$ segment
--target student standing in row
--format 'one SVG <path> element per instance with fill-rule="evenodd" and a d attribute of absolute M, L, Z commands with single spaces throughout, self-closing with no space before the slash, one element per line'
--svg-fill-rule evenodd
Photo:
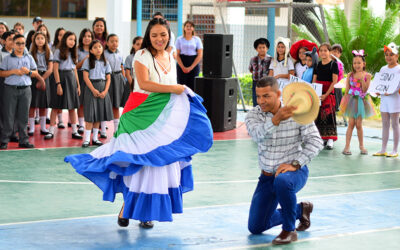
<path fill-rule="evenodd" d="M 76 66 L 77 69 L 80 86 L 80 91 L 81 93 L 79 97 L 80 105 L 79 109 L 78 110 L 78 118 L 79 126 L 78 133 L 83 135 L 85 127 L 84 120 L 84 113 L 83 102 L 85 87 L 85 82 L 83 78 L 83 70 L 82 66 L 84 62 L 89 56 L 89 47 L 91 43 L 94 39 L 94 35 L 92 31 L 86 28 L 81 31 L 79 38 L 78 49 L 78 62 Z"/>
<path fill-rule="evenodd" d="M 130 55 L 126 57 L 124 67 L 125 71 L 125 75 L 131 88 L 132 89 L 133 89 L 134 81 L 134 71 L 133 62 L 135 54 L 141 47 L 141 46 L 143 39 L 142 37 L 138 36 L 133 39 L 132 46 L 130 53 Z"/>
<path fill-rule="evenodd" d="M 29 143 L 29 138 L 26 131 L 26 125 L 28 121 L 28 115 L 31 98 L 31 77 L 37 78 L 40 82 L 37 86 L 38 88 L 45 89 L 45 83 L 42 77 L 38 73 L 36 64 L 33 58 L 25 50 L 25 37 L 19 34 L 13 37 L 14 43 L 14 51 L 8 56 L 3 59 L 0 68 L 0 77 L 5 77 L 3 92 L 3 117 L 8 118 L 4 120 L 4 127 L 2 131 L 1 138 L 0 149 L 7 149 L 9 138 L 13 132 L 14 124 L 16 124 L 19 134 L 19 147 L 26 148 L 32 148 L 35 146 Z"/>
<path fill-rule="evenodd" d="M 53 55 L 49 48 L 48 41 L 45 34 L 39 31 L 35 33 L 33 37 L 33 41 L 31 49 L 31 54 L 37 64 L 37 68 L 38 72 L 42 77 L 46 84 L 46 89 L 44 90 L 37 88 L 38 81 L 33 80 L 31 85 L 32 97 L 31 106 L 29 112 L 29 130 L 28 135 L 33 136 L 35 129 L 35 120 L 34 116 L 36 107 L 39 109 L 41 132 L 42 136 L 48 134 L 48 130 L 46 128 L 46 109 L 49 107 L 51 94 L 50 89 L 50 83 L 49 78 L 53 71 Z"/>
<path fill-rule="evenodd" d="M 194 79 L 199 75 L 200 71 L 200 62 L 203 56 L 203 46 L 201 41 L 199 37 L 195 36 L 195 28 L 194 23 L 190 21 L 186 21 L 184 24 L 184 35 L 179 37 L 176 41 L 176 48 L 177 58 L 176 56 L 177 64 L 177 79 L 178 83 L 183 84 L 194 90 Z"/>
<path fill-rule="evenodd" d="M 77 132 L 76 117 L 75 109 L 79 108 L 79 100 L 80 90 L 79 81 L 75 65 L 77 61 L 76 38 L 75 34 L 73 32 L 67 31 L 62 38 L 59 49 L 56 49 L 54 55 L 54 70 L 55 86 L 52 86 L 51 99 L 51 103 L 50 107 L 52 108 L 49 133 L 45 137 L 45 139 L 52 139 L 54 136 L 56 120 L 56 116 L 59 110 L 68 109 L 72 128 L 72 139 L 82 139 L 82 136 Z"/>
<path fill-rule="evenodd" d="M 119 112 L 119 108 L 124 106 L 128 96 L 129 96 L 126 91 L 130 92 L 129 85 L 125 80 L 125 74 L 123 66 L 123 58 L 121 54 L 118 49 L 119 41 L 118 36 L 114 34 L 110 34 L 107 38 L 106 48 L 104 53 L 106 59 L 110 64 L 112 70 L 111 79 L 111 84 L 109 92 L 113 104 L 114 126 L 114 133 L 118 127 L 120 114 Z"/>
<path fill-rule="evenodd" d="M 88 147 L 90 144 L 90 140 L 91 130 L 93 129 L 92 145 L 101 146 L 102 142 L 98 140 L 98 134 L 100 122 L 105 121 L 109 121 L 113 119 L 112 104 L 108 91 L 110 86 L 111 78 L 110 79 L 111 69 L 110 65 L 106 60 L 104 54 L 104 49 L 99 40 L 93 40 L 89 47 L 89 57 L 84 62 L 82 66 L 83 71 L 83 76 L 85 83 L 85 88 L 83 102 L 84 100 L 84 116 L 86 124 L 85 128 L 84 141 L 81 147 Z"/>

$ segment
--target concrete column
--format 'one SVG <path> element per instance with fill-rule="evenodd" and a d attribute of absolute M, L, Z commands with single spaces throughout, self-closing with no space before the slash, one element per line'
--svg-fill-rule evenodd
<path fill-rule="evenodd" d="M 345 0 L 344 3 L 344 11 L 348 22 L 350 22 L 354 7 L 354 5 L 356 1 L 352 0 Z"/>
<path fill-rule="evenodd" d="M 119 39 L 119 49 L 124 57 L 125 58 L 129 53 L 131 47 L 132 39 L 130 32 L 131 30 L 131 20 L 132 0 L 107 0 L 107 17 L 106 15 L 107 27 L 109 33 L 114 33 L 118 35 Z"/>
<path fill-rule="evenodd" d="M 227 33 L 233 34 L 233 48 L 242 48 L 245 46 L 244 44 L 245 12 L 245 7 L 227 7 L 227 17 L 225 21 L 228 27 L 229 32 Z M 243 67 L 243 64 L 248 62 L 243 60 L 243 54 L 234 52 L 238 50 L 233 49 L 233 58 L 236 68 L 240 72 Z"/>
<path fill-rule="evenodd" d="M 267 27 L 267 39 L 269 40 L 270 44 L 270 49 L 269 47 L 268 53 L 270 56 L 274 56 L 275 50 L 274 46 L 275 40 L 275 8 L 268 8 L 267 13 L 268 20 Z M 275 2 L 275 0 L 268 0 L 268 2 Z"/>

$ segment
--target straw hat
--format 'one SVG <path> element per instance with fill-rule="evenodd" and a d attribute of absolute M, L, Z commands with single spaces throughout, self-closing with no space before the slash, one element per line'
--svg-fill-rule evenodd
<path fill-rule="evenodd" d="M 296 82 L 289 84 L 283 89 L 282 93 L 282 97 L 284 106 L 296 106 L 297 108 L 293 113 L 292 119 L 298 123 L 304 125 L 308 124 L 312 122 L 317 118 L 319 111 L 320 105 L 320 101 L 318 96 L 316 92 L 310 84 L 301 82 Z"/>

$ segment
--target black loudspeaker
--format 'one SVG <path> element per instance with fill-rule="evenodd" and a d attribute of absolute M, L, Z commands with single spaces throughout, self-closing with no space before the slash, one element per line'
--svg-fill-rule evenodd
<path fill-rule="evenodd" d="M 195 77 L 195 89 L 194 91 L 204 99 L 203 104 L 207 110 L 207 114 L 211 122 L 214 132 L 221 132 L 229 130 L 236 128 L 237 112 L 237 78 L 209 78 Z"/>
<path fill-rule="evenodd" d="M 228 78 L 232 76 L 232 62 L 233 40 L 233 34 L 204 34 L 203 68 L 203 74 L 205 77 L 216 78 Z"/>

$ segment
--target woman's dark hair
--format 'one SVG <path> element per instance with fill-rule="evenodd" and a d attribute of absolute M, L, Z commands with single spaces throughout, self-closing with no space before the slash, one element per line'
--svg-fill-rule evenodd
<path fill-rule="evenodd" d="M 84 49 L 83 39 L 87 32 L 90 32 L 90 34 L 93 42 L 94 38 L 94 34 L 90 29 L 86 28 L 85 28 L 80 32 L 79 39 L 78 47 L 82 52 Z"/>
<path fill-rule="evenodd" d="M 26 48 L 29 50 L 32 43 L 33 37 L 33 35 L 36 33 L 34 32 L 36 31 L 33 30 L 29 31 L 27 36 L 26 39 Z"/>
<path fill-rule="evenodd" d="M 73 63 L 75 63 L 76 65 L 77 59 L 77 48 L 76 37 L 75 33 L 74 33 L 70 31 L 66 31 L 60 43 L 60 48 L 59 46 L 60 54 L 60 59 L 62 60 L 66 60 L 68 57 L 68 53 L 70 53 Z M 69 49 L 66 43 L 68 37 L 73 36 L 71 35 L 75 36 L 75 43 L 73 47 Z"/>
<path fill-rule="evenodd" d="M 155 18 L 155 16 L 162 16 L 160 17 L 164 18 L 164 15 L 160 12 L 155 12 L 152 17 L 153 18 Z"/>
<path fill-rule="evenodd" d="M 102 40 L 106 40 L 108 36 L 107 27 L 105 19 L 100 17 L 98 17 L 93 21 L 92 28 L 93 32 L 96 37 L 96 34 L 94 32 L 94 27 L 96 23 L 102 21 L 104 25 L 104 29 L 103 33 L 101 37 Z"/>
<path fill-rule="evenodd" d="M 184 27 L 188 24 L 190 24 L 194 29 L 195 27 L 195 25 L 192 21 L 188 20 L 183 24 L 183 33 L 185 37 L 185 34 L 186 36 Z M 193 37 L 195 33 L 193 29 L 192 34 Z"/>
<path fill-rule="evenodd" d="M 134 38 L 132 42 L 132 44 L 134 44 L 139 40 L 143 40 L 143 37 L 139 36 L 138 36 Z M 132 54 L 136 53 L 135 49 L 133 47 L 133 45 L 130 51 L 130 54 Z"/>
<path fill-rule="evenodd" d="M 98 40 L 94 40 L 90 43 L 89 48 L 89 68 L 91 69 L 95 68 L 95 61 L 97 60 L 95 55 L 90 52 L 94 45 L 98 43 L 102 46 L 101 42 Z M 104 49 L 100 57 L 100 61 L 101 59 L 104 63 L 104 66 L 106 66 L 107 62 L 104 53 Z"/>
<path fill-rule="evenodd" d="M 106 39 L 106 42 L 105 49 L 108 50 L 108 47 L 107 42 L 113 37 L 118 37 L 116 34 L 112 33 L 113 34 L 108 35 Z"/>
<path fill-rule="evenodd" d="M 48 29 L 46 25 L 44 24 L 40 24 L 37 29 L 37 31 L 41 31 L 39 30 L 43 27 L 45 27 L 46 31 L 47 44 L 48 42 L 49 44 L 51 39 L 50 38 L 50 34 Z"/>
<path fill-rule="evenodd" d="M 151 29 L 156 25 L 161 25 L 165 27 L 167 29 L 169 38 L 166 46 L 164 49 L 166 49 L 168 48 L 171 37 L 171 32 L 166 20 L 165 19 L 157 18 L 153 18 L 149 23 L 146 29 L 142 44 L 141 49 L 146 49 L 151 53 L 153 61 L 154 68 L 155 68 L 161 80 L 160 75 L 155 64 L 154 55 L 155 57 L 156 52 L 155 48 L 152 46 L 150 36 Z"/>
<path fill-rule="evenodd" d="M 255 40 L 253 45 L 254 49 L 257 49 L 258 45 L 262 44 L 266 45 L 267 49 L 269 49 L 270 45 L 270 41 L 269 43 L 268 39 L 264 38 L 259 38 Z"/>
<path fill-rule="evenodd" d="M 64 31 L 66 30 L 62 27 L 58 27 L 60 28 L 57 28 L 55 32 L 55 36 L 54 39 L 53 44 L 52 46 L 56 48 L 57 48 L 57 47 L 61 41 L 58 39 L 58 38 L 60 31 L 64 30 Z"/>
<path fill-rule="evenodd" d="M 50 50 L 46 36 L 44 33 L 38 31 L 38 32 L 35 33 L 33 37 L 33 41 L 31 49 L 31 54 L 35 61 L 36 63 L 37 61 L 37 54 L 39 49 L 35 42 L 36 37 L 40 35 L 44 36 L 44 37 L 46 41 L 43 47 L 43 49 L 45 52 L 45 56 L 46 64 L 50 63 L 49 62 L 50 54 Z"/>

